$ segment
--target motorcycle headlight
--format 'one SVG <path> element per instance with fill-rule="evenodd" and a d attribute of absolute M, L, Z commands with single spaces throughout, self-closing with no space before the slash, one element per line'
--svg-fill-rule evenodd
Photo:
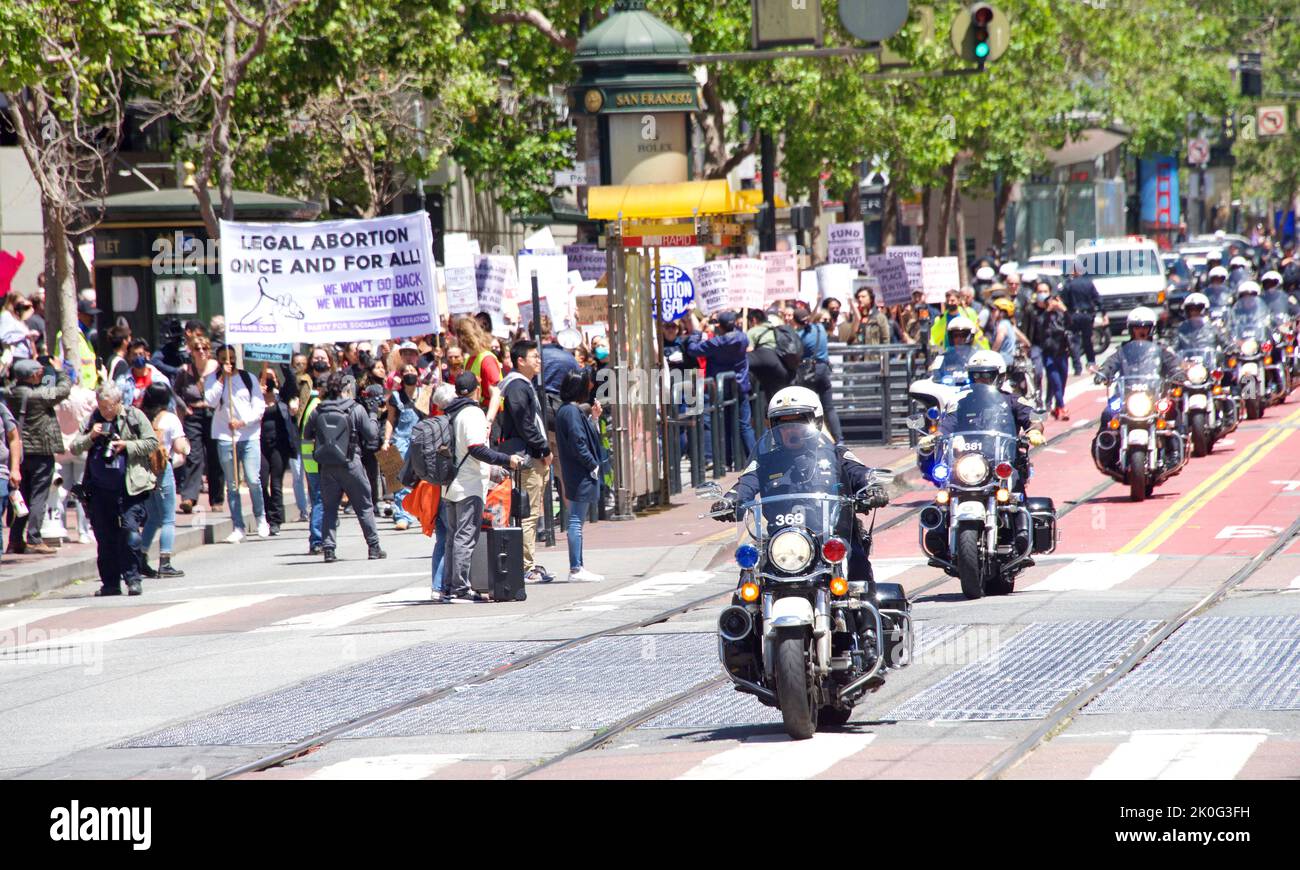
<path fill-rule="evenodd" d="M 959 482 L 968 486 L 973 486 L 983 482 L 987 476 L 989 468 L 987 462 L 981 454 L 970 453 L 963 456 L 956 461 L 954 468 L 954 475 Z"/>
<path fill-rule="evenodd" d="M 1208 372 L 1205 366 L 1199 363 L 1194 363 L 1187 369 L 1187 376 L 1190 383 L 1197 384 L 1204 383 L 1208 377 Z"/>
<path fill-rule="evenodd" d="M 1148 394 L 1141 392 L 1130 394 L 1127 399 L 1126 406 L 1129 414 L 1136 417 L 1145 417 L 1150 415 L 1152 411 L 1153 405 L 1151 398 Z"/>
<path fill-rule="evenodd" d="M 804 534 L 796 530 L 788 529 L 776 534 L 768 544 L 768 558 L 781 570 L 788 573 L 797 572 L 808 566 L 814 555 L 812 543 Z"/>
<path fill-rule="evenodd" d="M 1242 355 L 1251 356 L 1257 354 L 1259 350 L 1259 343 L 1254 339 L 1246 339 L 1242 341 L 1241 348 Z"/>

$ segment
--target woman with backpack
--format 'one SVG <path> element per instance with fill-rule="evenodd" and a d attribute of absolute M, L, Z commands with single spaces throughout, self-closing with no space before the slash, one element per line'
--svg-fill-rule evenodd
<path fill-rule="evenodd" d="M 146 521 L 143 528 L 140 573 L 147 578 L 184 577 L 184 572 L 171 566 L 171 557 L 174 545 L 177 501 L 174 467 L 184 463 L 191 449 L 179 418 L 168 409 L 172 391 L 165 385 L 155 383 L 146 388 L 143 394 L 140 409 L 151 423 L 167 459 L 157 475 L 158 481 L 146 504 Z M 155 536 L 160 533 L 159 567 L 156 571 L 148 565 L 148 554 Z"/>
<path fill-rule="evenodd" d="M 589 385 L 581 370 L 566 374 L 560 389 L 561 406 L 556 415 L 556 438 L 568 512 L 567 539 L 570 565 L 569 582 L 595 582 L 603 580 L 603 576 L 587 570 L 583 562 L 582 539 L 583 525 L 591 505 L 600 499 L 600 480 L 606 460 L 596 425 L 602 410 L 598 401 L 588 405 L 582 404 L 588 399 Z"/>
<path fill-rule="evenodd" d="M 419 411 L 415 401 L 420 377 L 418 367 L 412 363 L 402 367 L 400 384 L 389 397 L 386 404 L 384 428 L 385 433 L 381 451 L 387 451 L 395 448 L 404 460 L 410 444 L 412 430 L 416 423 L 427 415 Z M 402 508 L 402 501 L 411 490 L 408 486 L 394 494 L 394 517 L 396 530 L 404 531 L 416 523 L 416 519 Z"/>
<path fill-rule="evenodd" d="M 1053 417 L 1058 420 L 1070 420 L 1065 410 L 1064 388 L 1068 375 L 1069 354 L 1068 313 L 1060 297 L 1052 293 L 1050 284 L 1046 281 L 1040 281 L 1035 289 L 1035 297 L 1039 306 L 1034 323 L 1032 344 L 1040 350 L 1048 383 L 1048 402 Z"/>

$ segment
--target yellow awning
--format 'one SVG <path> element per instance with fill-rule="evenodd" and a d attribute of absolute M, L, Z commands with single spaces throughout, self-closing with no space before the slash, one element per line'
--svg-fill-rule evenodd
<path fill-rule="evenodd" d="M 751 213 L 755 210 L 739 198 L 725 179 L 718 179 L 677 183 L 589 187 L 587 200 L 588 218 L 594 220 L 616 220 L 687 219 L 698 216 Z"/>
<path fill-rule="evenodd" d="M 757 210 L 763 201 L 762 190 L 756 188 L 737 190 L 737 195 L 741 202 L 745 204 L 749 209 Z M 774 197 L 775 206 L 779 209 L 789 207 L 789 203 L 777 193 Z"/>

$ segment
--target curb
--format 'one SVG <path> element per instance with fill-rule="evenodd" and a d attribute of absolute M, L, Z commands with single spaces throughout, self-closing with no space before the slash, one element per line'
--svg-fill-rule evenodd
<path fill-rule="evenodd" d="M 37 594 L 61 588 L 80 580 L 98 579 L 97 559 L 93 553 L 83 557 L 60 559 L 56 556 L 50 558 L 53 563 L 12 578 L 0 578 L 0 605 L 21 601 Z M 173 552 L 177 553 L 194 549 L 204 545 L 216 543 L 228 535 L 233 528 L 233 521 L 227 515 L 217 520 L 210 520 L 202 526 L 177 527 Z"/>

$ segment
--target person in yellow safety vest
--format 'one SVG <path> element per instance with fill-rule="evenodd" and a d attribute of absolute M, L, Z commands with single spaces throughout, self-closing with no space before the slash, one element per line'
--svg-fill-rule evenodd
<path fill-rule="evenodd" d="M 963 316 L 974 325 L 974 332 L 971 343 L 976 349 L 990 349 L 988 339 L 980 328 L 978 316 L 972 309 L 961 304 L 958 290 L 948 290 L 945 294 L 944 312 L 936 319 L 931 328 L 930 343 L 931 348 L 946 348 L 951 346 L 948 334 L 948 321 Z"/>
<path fill-rule="evenodd" d="M 319 477 L 319 467 L 314 458 L 314 441 L 304 437 L 308 422 L 320 403 L 319 389 L 313 389 L 308 395 L 299 412 L 296 422 L 300 437 L 300 454 L 304 475 L 306 479 L 311 503 L 309 529 L 309 555 L 321 555 L 323 539 L 322 530 L 324 509 Z"/>
<path fill-rule="evenodd" d="M 81 367 L 75 371 L 79 374 L 78 385 L 86 389 L 95 390 L 99 384 L 99 375 L 94 348 L 89 339 L 87 333 L 93 327 L 94 319 L 100 312 L 89 300 L 79 300 L 78 305 L 78 320 L 79 324 L 77 349 Z M 62 334 L 60 330 L 56 335 L 55 345 L 61 352 L 62 344 Z"/>

